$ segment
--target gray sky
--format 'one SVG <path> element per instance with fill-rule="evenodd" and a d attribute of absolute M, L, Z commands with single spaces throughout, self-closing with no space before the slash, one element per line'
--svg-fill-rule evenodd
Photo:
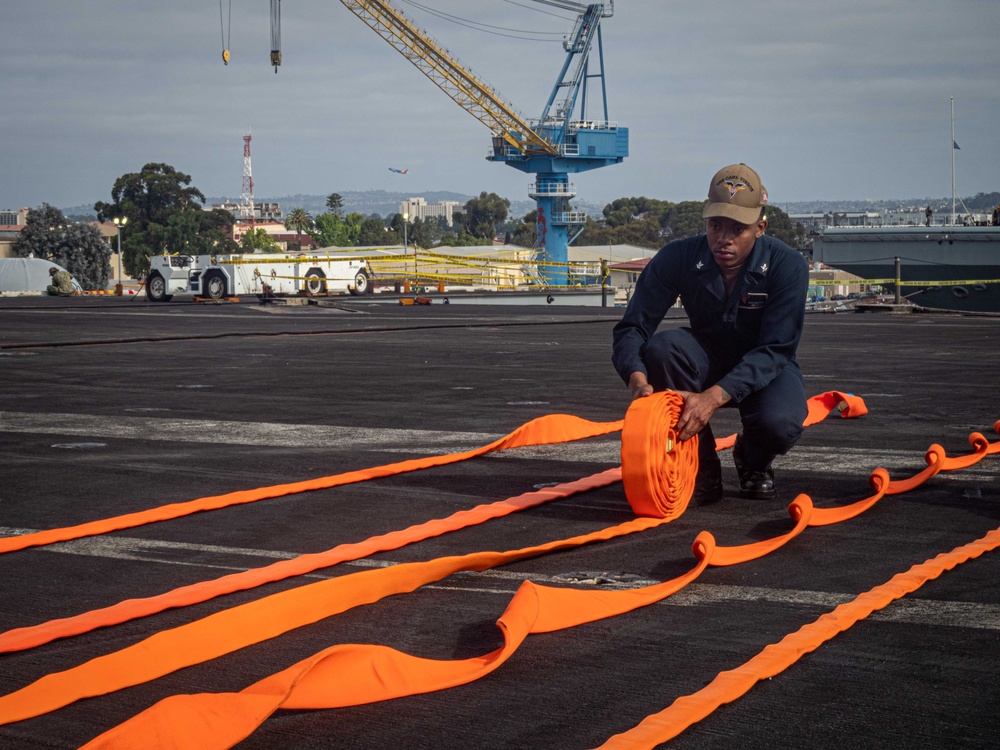
<path fill-rule="evenodd" d="M 283 64 L 277 75 L 269 65 L 269 7 L 266 0 L 233 0 L 229 65 L 224 67 L 218 1 L 89 0 L 31 0 L 4 10 L 0 65 L 0 208 L 79 205 L 109 199 L 114 179 L 149 162 L 164 162 L 187 174 L 206 196 L 240 196 L 244 130 L 251 127 L 255 191 L 257 198 L 361 190 L 491 192 L 525 200 L 532 176 L 485 160 L 491 134 L 336 0 L 284 0 L 282 11 Z M 995 0 L 785 0 L 690 2 L 619 0 L 603 26 L 610 118 L 630 128 L 630 156 L 623 164 L 572 176 L 580 198 L 595 204 L 638 194 L 673 201 L 704 198 L 710 176 L 721 166 L 742 160 L 759 170 L 775 204 L 788 201 L 951 196 L 951 96 L 954 100 L 957 188 L 962 197 L 1000 189 L 1000 3 Z M 529 0 L 422 0 L 420 5 L 495 28 L 491 34 L 436 17 L 406 1 L 395 3 L 530 118 L 539 116 L 565 57 L 559 38 L 571 26 L 570 13 Z M 389 172 L 389 167 L 410 169 L 405 177 Z"/>

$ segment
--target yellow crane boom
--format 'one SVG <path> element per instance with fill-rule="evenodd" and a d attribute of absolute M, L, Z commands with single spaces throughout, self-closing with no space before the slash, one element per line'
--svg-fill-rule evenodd
<path fill-rule="evenodd" d="M 341 0 L 342 4 L 376 32 L 464 109 L 485 124 L 495 134 L 520 151 L 539 151 L 553 155 L 558 154 L 558 149 L 533 130 L 525 119 L 491 87 L 474 75 L 432 38 L 388 2 L 381 0 Z"/>

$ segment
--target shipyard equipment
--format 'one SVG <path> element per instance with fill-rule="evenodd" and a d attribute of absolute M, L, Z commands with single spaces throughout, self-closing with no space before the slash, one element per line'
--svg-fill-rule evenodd
<path fill-rule="evenodd" d="M 338 259 L 290 254 L 258 254 L 239 255 L 157 255 L 150 258 L 145 287 L 149 300 L 156 302 L 167 302 L 174 296 L 198 297 L 215 300 L 243 295 L 270 297 L 297 295 L 323 295 L 346 292 L 354 296 L 373 293 L 371 266 L 362 258 Z"/>
<path fill-rule="evenodd" d="M 613 14 L 613 2 L 585 4 L 563 0 L 534 0 L 578 13 L 572 31 L 564 38 L 565 61 L 540 118 L 527 121 L 491 87 L 468 70 L 443 47 L 386 0 L 341 0 L 341 2 L 436 84 L 459 105 L 489 127 L 494 134 L 489 159 L 536 176 L 528 192 L 537 204 L 536 223 L 539 249 L 545 253 L 540 260 L 555 263 L 543 276 L 548 284 L 567 284 L 568 245 L 583 229 L 585 214 L 571 210 L 570 200 L 577 194 L 568 175 L 620 163 L 628 154 L 628 130 L 608 118 L 601 21 Z M 588 81 L 599 78 L 602 118 L 586 119 Z M 592 71 L 590 52 L 597 43 L 597 71 Z"/>

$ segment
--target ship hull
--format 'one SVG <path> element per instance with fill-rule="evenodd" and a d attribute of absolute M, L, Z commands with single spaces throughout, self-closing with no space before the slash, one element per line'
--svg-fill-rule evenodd
<path fill-rule="evenodd" d="M 827 228 L 814 244 L 814 260 L 874 282 L 894 291 L 898 258 L 900 295 L 920 307 L 968 312 L 1000 313 L 1000 227 L 957 227 L 875 227 Z"/>

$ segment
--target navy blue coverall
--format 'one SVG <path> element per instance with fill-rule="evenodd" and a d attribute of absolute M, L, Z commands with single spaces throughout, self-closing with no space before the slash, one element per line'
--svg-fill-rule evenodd
<path fill-rule="evenodd" d="M 802 331 L 808 283 L 808 264 L 802 256 L 783 242 L 765 235 L 758 237 L 732 293 L 726 296 L 723 279 L 712 255 L 705 234 L 668 243 L 651 260 L 638 279 L 626 311 L 613 332 L 613 365 L 626 384 L 633 372 L 643 372 L 656 391 L 668 389 L 699 393 L 716 384 L 723 389 L 739 409 L 743 426 L 743 447 L 747 466 L 755 470 L 767 469 L 774 457 L 790 450 L 799 438 L 807 411 L 802 375 L 795 358 Z M 658 326 L 679 296 L 691 326 L 655 332 Z"/>

